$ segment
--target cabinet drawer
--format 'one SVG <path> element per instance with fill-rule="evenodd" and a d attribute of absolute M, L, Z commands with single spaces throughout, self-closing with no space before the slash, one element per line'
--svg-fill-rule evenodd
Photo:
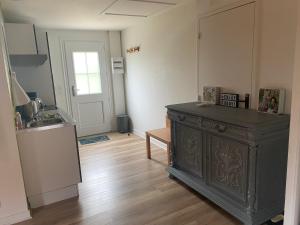
<path fill-rule="evenodd" d="M 184 124 L 198 128 L 201 128 L 202 122 L 202 118 L 200 117 L 195 116 L 187 114 L 175 112 L 176 111 L 168 111 L 168 116 L 171 120 L 179 122 L 183 124 Z"/>
<path fill-rule="evenodd" d="M 208 119 L 203 119 L 202 122 L 202 128 L 211 132 L 212 132 L 225 135 L 236 139 L 236 138 L 244 140 L 249 140 L 251 136 L 247 128 L 233 125 L 221 122 Z"/>
<path fill-rule="evenodd" d="M 236 139 L 247 141 L 251 140 L 253 139 L 253 135 L 247 128 L 234 125 L 222 122 L 209 119 L 191 115 L 183 113 L 181 113 L 173 111 L 168 111 L 168 115 L 171 120 L 190 126 L 197 128 L 204 129 L 204 130 L 230 137 Z"/>

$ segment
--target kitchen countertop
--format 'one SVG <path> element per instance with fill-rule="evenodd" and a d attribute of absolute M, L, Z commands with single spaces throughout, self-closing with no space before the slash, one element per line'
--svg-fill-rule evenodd
<path fill-rule="evenodd" d="M 62 118 L 64 121 L 64 122 L 56 124 L 51 124 L 44 126 L 34 127 L 30 127 L 19 130 L 17 130 L 17 133 L 32 132 L 37 132 L 46 130 L 53 129 L 70 126 L 74 126 L 76 125 L 76 121 L 70 116 L 62 110 L 58 108 L 57 109 L 47 110 L 41 111 L 40 113 L 45 115 L 50 114 L 50 115 L 59 114 Z"/>

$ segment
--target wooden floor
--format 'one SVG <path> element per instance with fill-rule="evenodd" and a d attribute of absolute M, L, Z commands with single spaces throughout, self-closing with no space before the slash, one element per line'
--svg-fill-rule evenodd
<path fill-rule="evenodd" d="M 94 145 L 80 147 L 80 154 L 83 179 L 83 183 L 79 185 L 80 194 L 79 198 L 72 199 L 50 205 L 33 210 L 33 219 L 19 224 L 20 225 L 64 225 L 68 224 L 95 225 L 239 225 L 240 223 L 221 209 L 211 203 L 203 197 L 193 192 L 182 184 L 168 178 L 168 174 L 165 170 L 167 162 L 166 152 L 153 145 L 153 160 L 146 160 L 146 149 L 144 140 L 134 135 L 130 136 L 117 134 L 110 134 L 111 141 L 109 141 Z"/>

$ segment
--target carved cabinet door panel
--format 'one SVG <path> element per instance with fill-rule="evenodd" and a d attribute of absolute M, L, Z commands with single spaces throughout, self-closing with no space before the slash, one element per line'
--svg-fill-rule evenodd
<path fill-rule="evenodd" d="M 248 178 L 249 150 L 248 145 L 224 137 L 212 135 L 208 135 L 207 173 L 208 173 L 207 181 L 210 186 L 217 190 L 222 194 L 229 196 L 236 201 L 241 204 L 245 205 L 247 202 Z"/>
<path fill-rule="evenodd" d="M 186 125 L 180 123 L 176 123 L 175 128 L 175 136 L 174 141 L 175 139 L 174 154 L 174 166 L 184 171 L 191 173 L 196 176 L 202 178 L 203 176 L 203 138 L 202 131 L 192 128 Z"/>

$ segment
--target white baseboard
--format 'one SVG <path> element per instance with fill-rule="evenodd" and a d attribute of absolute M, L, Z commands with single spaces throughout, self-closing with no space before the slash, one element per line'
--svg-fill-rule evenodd
<path fill-rule="evenodd" d="M 65 200 L 70 198 L 77 197 L 79 194 L 78 190 L 78 186 L 77 184 L 72 186 L 64 188 L 49 192 L 37 195 L 27 197 L 30 203 L 31 208 L 37 208 L 41 206 L 48 205 L 57 202 Z"/>
<path fill-rule="evenodd" d="M 16 214 L 8 216 L 9 217 L 0 218 L 0 225 L 10 225 L 21 222 L 28 220 L 32 218 L 30 214 L 30 211 L 29 210 L 25 210 L 27 211 L 20 212 Z"/>
<path fill-rule="evenodd" d="M 151 138 L 150 141 L 153 144 L 165 150 L 167 150 L 167 145 L 155 139 Z M 136 129 L 133 129 L 133 134 L 135 134 L 135 135 L 140 137 L 144 139 L 146 139 L 146 137 L 145 132 L 140 131 Z"/>

